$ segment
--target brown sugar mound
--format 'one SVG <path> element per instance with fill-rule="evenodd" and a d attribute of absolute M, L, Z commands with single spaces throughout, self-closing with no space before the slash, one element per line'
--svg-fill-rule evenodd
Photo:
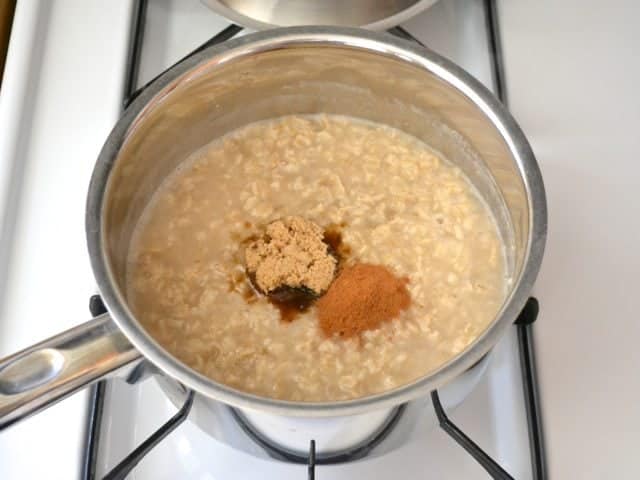
<path fill-rule="evenodd" d="M 290 216 L 268 224 L 264 236 L 248 245 L 245 251 L 245 258 L 247 270 L 258 289 L 267 294 L 284 287 L 311 289 L 316 296 L 326 291 L 334 278 L 337 261 L 328 250 L 328 246 L 323 240 L 323 231 L 317 224 L 298 216 Z"/>
<path fill-rule="evenodd" d="M 344 337 L 351 337 L 359 334 L 367 330 L 375 329 L 384 322 L 394 319 L 404 310 L 410 306 L 411 300 L 410 295 L 407 289 L 408 278 L 398 278 L 383 266 L 367 264 L 357 264 L 344 269 L 332 284 L 326 294 L 317 302 L 319 323 L 321 328 L 325 335 L 330 336 L 338 335 Z"/>

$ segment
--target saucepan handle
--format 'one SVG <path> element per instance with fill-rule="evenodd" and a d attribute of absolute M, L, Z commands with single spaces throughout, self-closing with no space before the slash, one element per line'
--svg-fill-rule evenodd
<path fill-rule="evenodd" d="M 114 373 L 140 359 L 140 354 L 130 343 L 111 319 L 107 312 L 85 323 L 6 358 L 0 360 L 0 430 L 49 406 L 95 381 Z"/>

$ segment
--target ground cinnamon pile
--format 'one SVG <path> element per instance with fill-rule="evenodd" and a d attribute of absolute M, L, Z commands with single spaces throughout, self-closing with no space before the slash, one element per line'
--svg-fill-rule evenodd
<path fill-rule="evenodd" d="M 408 279 L 397 277 L 383 266 L 367 264 L 358 264 L 345 268 L 334 281 L 325 295 L 319 299 L 317 303 L 320 326 L 325 335 L 330 336 L 338 335 L 344 337 L 351 337 L 359 334 L 367 330 L 374 329 L 384 322 L 394 319 L 402 311 L 409 307 L 411 300 L 407 287 Z"/>

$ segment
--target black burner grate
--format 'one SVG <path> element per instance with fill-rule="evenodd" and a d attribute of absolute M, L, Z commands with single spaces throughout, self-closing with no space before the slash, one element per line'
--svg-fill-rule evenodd
<path fill-rule="evenodd" d="M 400 420 L 406 409 L 406 403 L 393 410 L 386 420 L 374 433 L 363 441 L 347 449 L 336 452 L 315 455 L 315 440 L 311 440 L 313 444 L 313 466 L 344 463 L 358 460 L 366 457 L 391 433 Z M 238 410 L 231 408 L 232 416 L 246 435 L 254 442 L 264 449 L 270 457 L 282 461 L 299 464 L 309 464 L 311 455 L 304 455 L 281 446 L 277 445 L 252 426 Z"/>
<path fill-rule="evenodd" d="M 545 453 L 532 332 L 532 326 L 537 317 L 539 309 L 538 301 L 531 296 L 516 321 L 520 361 L 529 435 L 533 480 L 547 480 Z M 276 447 L 255 430 L 233 409 L 234 416 L 245 433 L 273 457 L 281 460 L 308 465 L 308 480 L 315 480 L 315 468 L 316 464 L 339 463 L 364 457 L 385 438 L 397 423 L 404 410 L 403 404 L 368 442 L 335 456 L 316 456 L 315 440 L 310 440 L 309 456 L 305 456 Z M 190 391 L 184 404 L 177 413 L 108 473 L 103 480 L 123 480 L 146 454 L 175 429 L 188 417 L 194 400 L 194 393 Z M 432 391 L 431 398 L 441 428 L 473 457 L 489 474 L 491 478 L 501 480 L 514 479 L 505 470 L 448 418 L 442 407 L 437 391 Z M 147 0 L 138 0 L 135 4 L 131 43 L 129 52 L 123 104 L 125 108 L 151 83 L 166 71 L 161 73 L 142 87 L 136 90 L 147 6 Z M 96 464 L 99 445 L 106 381 L 101 381 L 92 387 L 87 433 L 87 447 L 85 452 L 82 479 L 94 480 L 96 476 Z M 502 60 L 502 52 L 496 0 L 484 0 L 484 7 L 492 64 L 494 88 L 499 99 L 506 104 L 506 84 Z M 237 35 L 243 28 L 232 24 L 176 63 L 178 64 L 207 47 L 221 43 Z M 388 33 L 424 46 L 421 42 L 402 27 L 393 27 Z M 98 295 L 91 297 L 90 306 L 91 313 L 96 316 L 107 311 Z"/>

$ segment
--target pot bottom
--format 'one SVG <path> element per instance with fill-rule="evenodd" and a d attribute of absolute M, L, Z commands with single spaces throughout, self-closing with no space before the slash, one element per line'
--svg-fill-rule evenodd
<path fill-rule="evenodd" d="M 417 430 L 434 427 L 438 422 L 429 397 L 422 397 L 403 405 L 357 415 L 323 418 L 287 417 L 246 409 L 232 408 L 225 404 L 196 394 L 192 411 L 189 418 L 202 430 L 222 443 L 260 458 L 306 463 L 311 439 L 315 440 L 317 463 L 340 463 L 379 456 L 390 452 L 409 442 Z M 492 355 L 486 355 L 481 361 L 439 390 L 441 402 L 447 413 L 459 405 L 473 390 L 486 370 Z M 157 376 L 157 381 L 162 389 L 176 406 L 182 406 L 186 397 L 186 392 L 180 384 L 164 376 Z"/>
<path fill-rule="evenodd" d="M 318 419 L 321 424 L 315 428 L 317 435 L 322 433 L 322 437 L 312 439 L 317 443 L 324 446 L 330 445 L 331 451 L 326 448 L 316 455 L 316 464 L 335 464 L 354 461 L 364 458 L 391 434 L 406 410 L 407 404 L 392 409 L 381 424 L 367 422 L 364 429 L 357 429 L 349 428 L 352 424 L 345 425 L 344 419 L 339 419 L 337 424 L 326 418 Z M 278 430 L 269 429 L 270 419 L 258 418 L 258 422 L 252 421 L 238 409 L 231 408 L 231 412 L 240 427 L 252 441 L 262 447 L 271 458 L 292 463 L 298 463 L 307 464 L 310 450 L 304 451 L 297 450 L 309 437 L 305 435 L 304 430 L 282 429 Z M 366 421 L 371 419 L 370 415 L 366 414 L 359 420 Z M 267 420 L 266 425 L 258 426 L 263 423 L 259 420 Z M 311 419 L 302 419 L 301 422 L 309 422 Z M 267 425 L 267 431 L 262 430 Z M 369 431 L 369 436 L 363 436 Z M 272 435 L 277 433 L 277 439 Z M 255 419 L 256 414 L 250 416 Z M 372 427 L 376 428 L 370 433 Z"/>

